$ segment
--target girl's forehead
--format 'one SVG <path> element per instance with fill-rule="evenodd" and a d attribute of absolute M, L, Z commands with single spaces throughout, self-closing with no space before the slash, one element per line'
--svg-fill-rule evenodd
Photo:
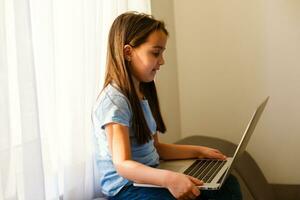
<path fill-rule="evenodd" d="M 167 40 L 167 36 L 164 32 L 160 31 L 156 31 L 152 33 L 148 36 L 146 43 L 145 41 L 145 44 L 151 46 L 153 48 L 160 48 L 165 49 L 166 44 Z"/>

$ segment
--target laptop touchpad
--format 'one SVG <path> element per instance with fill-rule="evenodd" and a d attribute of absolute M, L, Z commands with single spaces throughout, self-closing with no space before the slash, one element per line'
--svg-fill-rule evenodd
<path fill-rule="evenodd" d="M 162 161 L 159 166 L 158 168 L 163 169 L 165 169 L 177 172 L 183 172 L 190 164 L 194 162 L 194 160 L 177 160 L 175 161 Z"/>

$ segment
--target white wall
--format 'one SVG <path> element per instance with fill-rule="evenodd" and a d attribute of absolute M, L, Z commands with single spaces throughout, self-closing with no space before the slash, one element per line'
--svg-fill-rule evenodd
<path fill-rule="evenodd" d="M 269 182 L 287 184 L 300 184 L 300 156 L 296 154 L 299 152 L 300 133 L 300 103 L 300 75 L 300 1 L 294 0 L 230 0 L 226 1 L 212 0 L 163 1 L 152 0 L 152 12 L 161 18 L 174 23 L 176 29 L 169 32 L 176 37 L 176 41 L 170 40 L 171 46 L 175 44 L 176 48 L 166 59 L 167 63 L 177 64 L 178 71 L 179 111 L 179 119 L 175 122 L 181 122 L 181 137 L 197 134 L 202 134 L 222 138 L 237 143 L 255 107 L 263 100 L 265 96 L 270 95 L 270 100 L 251 140 L 247 149 L 261 167 Z M 176 119 L 178 115 L 173 115 L 168 106 L 170 99 L 168 89 L 170 88 L 173 99 L 176 95 L 176 86 L 169 76 L 176 75 L 173 69 L 166 67 L 165 76 L 160 76 L 159 84 L 165 86 L 161 97 L 162 107 L 167 106 L 166 113 L 169 119 Z M 169 18 L 174 14 L 174 21 Z"/>

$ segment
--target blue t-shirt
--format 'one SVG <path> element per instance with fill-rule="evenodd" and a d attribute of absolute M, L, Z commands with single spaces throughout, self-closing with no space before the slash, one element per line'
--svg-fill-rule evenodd
<path fill-rule="evenodd" d="M 140 163 L 150 166 L 157 166 L 159 163 L 159 156 L 155 148 L 153 139 L 146 144 L 140 145 L 137 143 L 135 134 L 132 128 L 132 113 L 129 101 L 121 92 L 112 85 L 108 85 L 101 93 L 93 109 L 92 117 L 93 123 L 94 144 L 95 144 L 94 157 L 96 165 L 95 169 L 100 175 L 96 183 L 99 184 L 103 193 L 108 196 L 115 196 L 122 188 L 124 186 L 133 182 L 120 176 L 113 165 L 111 153 L 110 153 L 105 129 L 105 125 L 112 122 L 120 124 L 129 128 L 129 133 L 132 159 Z M 156 123 L 153 117 L 147 100 L 141 100 L 140 103 L 148 126 L 152 134 L 156 134 Z"/>

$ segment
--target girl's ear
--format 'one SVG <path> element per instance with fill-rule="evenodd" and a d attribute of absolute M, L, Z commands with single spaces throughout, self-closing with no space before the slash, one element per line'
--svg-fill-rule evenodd
<path fill-rule="evenodd" d="M 127 44 L 125 45 L 123 51 L 124 49 L 124 54 L 125 58 L 127 61 L 131 61 L 132 47 L 129 45 Z"/>

